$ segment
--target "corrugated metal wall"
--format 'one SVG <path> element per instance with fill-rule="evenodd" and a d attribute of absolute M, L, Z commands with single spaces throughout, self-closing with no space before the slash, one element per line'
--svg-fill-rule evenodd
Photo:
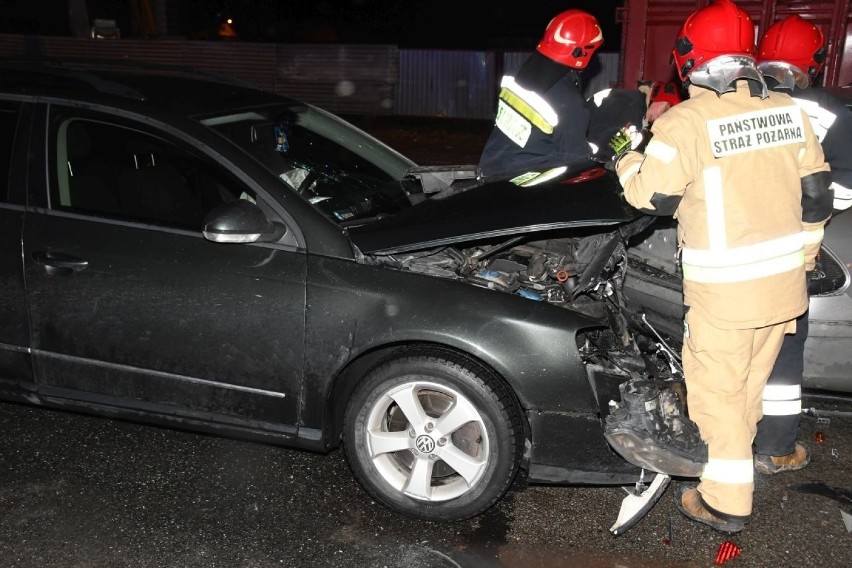
<path fill-rule="evenodd" d="M 384 45 L 350 45 L 338 44 L 308 45 L 278 44 L 277 49 L 276 78 L 276 91 L 304 101 L 312 102 L 330 111 L 342 114 L 393 114 L 395 91 L 399 78 L 399 51 L 396 46 Z"/>
<path fill-rule="evenodd" d="M 123 60 L 178 67 L 196 67 L 204 70 L 228 74 L 248 81 L 264 89 L 275 90 L 275 68 L 277 57 L 275 44 L 207 42 L 189 42 L 185 40 L 132 40 L 128 39 L 114 40 L 64 37 L 60 36 L 27 36 L 0 34 L 0 52 L 5 56 L 21 55 L 28 57 L 46 57 L 72 61 L 85 59 L 118 61 Z"/>
<path fill-rule="evenodd" d="M 584 76 L 584 93 L 587 97 L 601 90 L 619 85 L 619 63 L 620 57 L 619 53 L 613 52 L 598 52 L 593 60 Z M 636 85 L 625 85 L 629 88 L 636 87 Z"/>
<path fill-rule="evenodd" d="M 529 55 L 530 51 L 497 52 L 492 51 L 399 50 L 399 82 L 396 99 L 395 114 L 402 115 L 489 119 L 493 117 L 496 107 L 496 100 L 503 71 L 519 67 Z M 593 65 L 583 74 L 584 94 L 588 96 L 602 89 L 615 85 L 618 77 L 619 53 L 598 53 Z"/>
<path fill-rule="evenodd" d="M 499 81 L 495 76 L 495 52 L 474 51 L 416 50 L 407 49 L 399 51 L 399 82 L 396 99 L 396 114 L 422 116 L 442 116 L 458 118 L 487 118 L 494 113 L 496 92 L 495 87 Z"/>
<path fill-rule="evenodd" d="M 586 98 L 599 91 L 618 84 L 619 68 L 619 54 L 615 52 L 597 52 L 588 68 L 582 73 L 583 91 Z M 504 52 L 503 57 L 503 69 L 513 69 L 519 67 L 529 55 L 531 51 L 519 51 L 515 52 Z M 492 95 L 496 97 L 496 92 Z"/>
<path fill-rule="evenodd" d="M 41 56 L 67 60 L 80 59 L 123 60 L 174 66 L 186 66 L 231 75 L 248 81 L 264 89 L 291 96 L 340 114 L 386 114 L 486 119 L 493 117 L 500 78 L 504 70 L 517 67 L 531 52 L 423 50 L 401 50 L 391 45 L 288 44 L 180 40 L 176 39 L 143 40 L 127 39 L 116 40 L 0 34 L 0 53 L 4 56 Z M 586 95 L 617 83 L 619 57 L 617 53 L 598 53 L 596 65 L 584 75 Z"/>

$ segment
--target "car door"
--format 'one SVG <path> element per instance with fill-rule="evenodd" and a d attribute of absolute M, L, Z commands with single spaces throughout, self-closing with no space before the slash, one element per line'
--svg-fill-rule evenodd
<path fill-rule="evenodd" d="M 232 199 L 248 199 L 263 205 L 263 198 L 215 160 L 151 127 L 103 113 L 88 112 L 54 105 L 45 121 L 47 180 L 31 187 L 31 201 L 44 206 L 31 208 L 26 217 L 23 252 L 39 393 L 55 400 L 73 400 L 197 421 L 251 426 L 289 434 L 296 421 L 303 363 L 306 262 L 304 252 L 278 245 L 212 243 L 201 234 L 204 214 L 217 204 Z"/>
<path fill-rule="evenodd" d="M 810 300 L 808 337 L 805 345 L 803 386 L 812 389 L 852 393 L 852 359 L 849 355 L 852 350 L 852 289 L 850 275 L 852 264 L 852 211 L 835 211 L 826 227 L 823 245 L 809 283 Z"/>
<path fill-rule="evenodd" d="M 0 100 L 0 390 L 5 395 L 20 396 L 32 390 L 32 371 L 29 352 L 29 331 L 21 256 L 21 237 L 24 214 L 25 185 L 24 176 L 26 160 L 22 159 L 27 141 L 29 121 L 27 112 L 28 108 L 17 102 Z"/>

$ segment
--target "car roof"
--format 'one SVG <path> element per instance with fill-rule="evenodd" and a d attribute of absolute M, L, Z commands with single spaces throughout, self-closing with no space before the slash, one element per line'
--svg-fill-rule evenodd
<path fill-rule="evenodd" d="M 204 115 L 228 109 L 243 108 L 285 103 L 298 104 L 295 100 L 263 90 L 247 82 L 231 76 L 216 74 L 186 67 L 143 64 L 125 61 L 14 59 L 0 59 L 0 87 L 4 92 L 35 96 L 50 96 L 114 104 L 125 102 L 142 102 L 184 116 Z"/>

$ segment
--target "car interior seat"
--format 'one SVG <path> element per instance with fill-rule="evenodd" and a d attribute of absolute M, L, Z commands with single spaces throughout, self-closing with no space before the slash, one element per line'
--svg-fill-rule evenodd
<path fill-rule="evenodd" d="M 125 167 L 118 177 L 119 199 L 123 209 L 130 216 L 143 220 L 200 230 L 203 222 L 204 209 L 198 196 L 193 193 L 178 168 L 162 159 L 164 154 L 153 145 L 141 140 L 129 140 L 127 145 L 128 155 Z"/>
<path fill-rule="evenodd" d="M 109 163 L 94 152 L 91 138 L 84 121 L 76 120 L 68 125 L 66 136 L 68 163 L 68 196 L 71 202 L 61 204 L 75 208 L 98 212 L 115 213 L 120 212 L 119 202 L 114 192 L 115 182 L 114 173 Z"/>

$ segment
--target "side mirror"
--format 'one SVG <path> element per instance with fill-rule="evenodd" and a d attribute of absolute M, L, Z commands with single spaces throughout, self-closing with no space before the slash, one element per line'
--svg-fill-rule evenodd
<path fill-rule="evenodd" d="M 206 239 L 214 242 L 231 243 L 272 242 L 279 240 L 287 231 L 286 227 L 280 223 L 270 221 L 259 207 L 250 201 L 240 199 L 221 204 L 208 213 L 204 222 L 203 234 Z"/>

